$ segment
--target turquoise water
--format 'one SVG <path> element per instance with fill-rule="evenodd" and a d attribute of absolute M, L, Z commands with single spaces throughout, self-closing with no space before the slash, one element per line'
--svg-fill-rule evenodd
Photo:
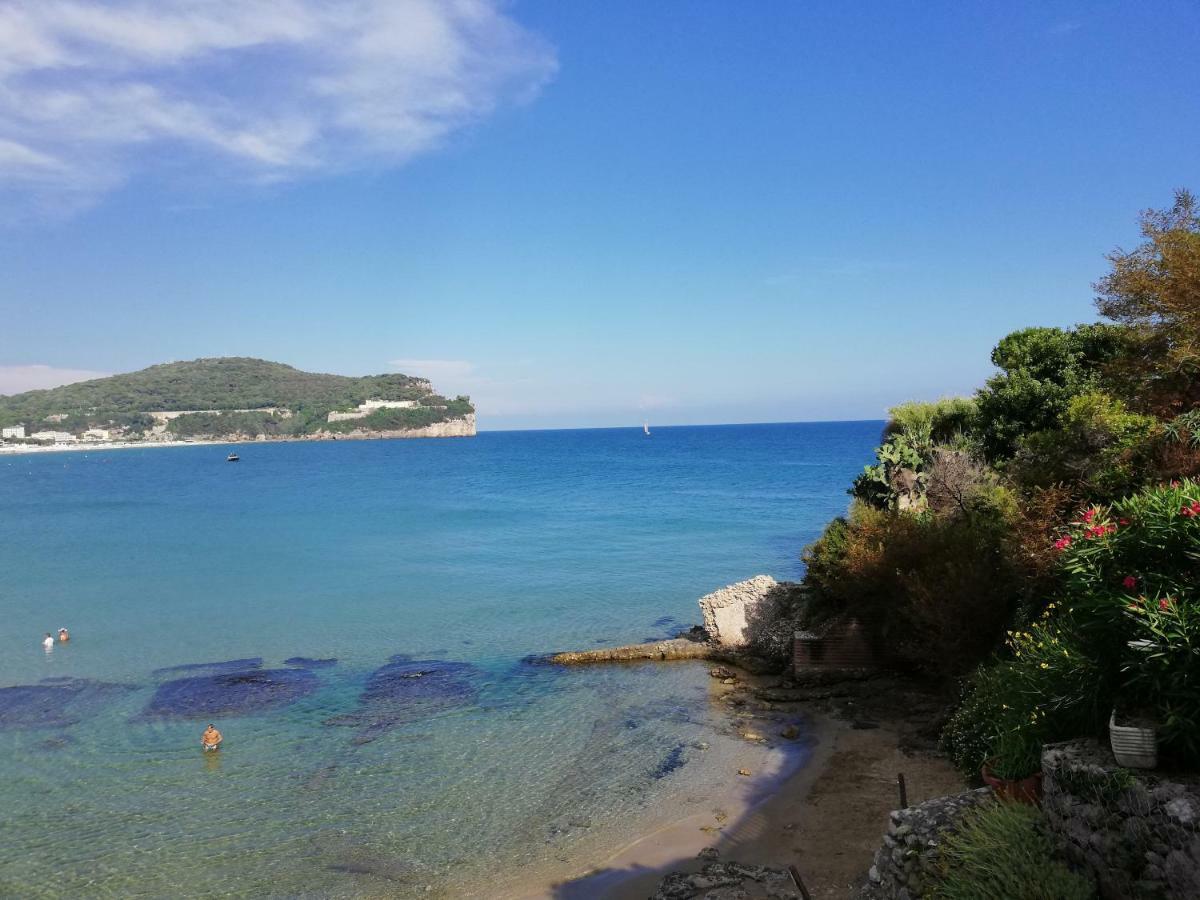
<path fill-rule="evenodd" d="M 627 821 L 699 770 L 697 747 L 721 726 L 703 665 L 686 664 L 563 671 L 522 661 L 530 654 L 647 639 L 698 620 L 697 596 L 762 571 L 783 579 L 800 575 L 798 550 L 846 507 L 845 485 L 868 459 L 880 422 L 660 428 L 648 440 L 639 429 L 485 433 L 474 439 L 244 445 L 238 465 L 226 463 L 220 446 L 0 457 L 0 687 L 46 684 L 45 696 L 0 690 L 0 894 L 19 896 L 391 896 L 443 894 L 476 869 L 511 869 L 569 855 L 574 842 Z M 283 681 L 297 690 L 247 714 L 211 715 L 194 705 L 147 717 L 160 684 L 210 671 L 152 674 L 168 666 L 261 657 L 268 673 L 297 655 L 339 661 Z M 369 678 L 395 654 L 412 656 L 416 675 L 380 705 L 360 702 Z M 214 718 L 227 738 L 220 755 L 205 757 L 198 750 L 199 733 Z M 46 654 L 39 637 L 65 624 L 73 640 Z"/>

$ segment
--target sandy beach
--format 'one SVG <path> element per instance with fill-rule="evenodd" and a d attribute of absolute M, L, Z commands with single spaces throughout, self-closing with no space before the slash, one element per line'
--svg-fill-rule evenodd
<path fill-rule="evenodd" d="M 608 898 L 612 900 L 645 900 L 653 895 L 663 877 L 670 872 L 695 872 L 712 859 L 709 848 L 716 851 L 715 859 L 775 867 L 797 866 L 813 898 L 846 898 L 864 877 L 887 826 L 889 812 L 899 806 L 897 775 L 904 772 L 909 805 L 963 789 L 962 779 L 933 745 L 930 735 L 931 715 L 941 701 L 918 685 L 893 680 L 836 686 L 812 692 L 812 700 L 789 703 L 768 702 L 759 707 L 771 716 L 782 711 L 805 718 L 804 736 L 789 747 L 766 748 L 748 743 L 740 758 L 759 766 L 748 779 L 731 767 L 717 790 L 684 797 L 680 815 L 599 856 L 587 868 L 569 876 L 548 867 L 497 878 L 489 896 L 513 900 Z M 747 679 L 746 692 L 762 689 L 764 679 Z M 592 849 L 583 843 L 571 857 Z"/>

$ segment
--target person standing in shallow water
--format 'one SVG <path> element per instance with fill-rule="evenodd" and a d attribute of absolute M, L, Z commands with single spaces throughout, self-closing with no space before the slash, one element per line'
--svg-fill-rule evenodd
<path fill-rule="evenodd" d="M 48 652 L 53 650 L 55 642 L 52 634 L 48 632 L 42 642 L 44 649 Z"/>
<path fill-rule="evenodd" d="M 58 638 L 59 642 L 64 643 L 68 642 L 70 640 L 68 631 L 64 626 L 58 630 Z"/>
<path fill-rule="evenodd" d="M 223 739 L 221 733 L 210 723 L 202 736 L 202 746 L 205 751 L 213 751 L 218 750 Z"/>

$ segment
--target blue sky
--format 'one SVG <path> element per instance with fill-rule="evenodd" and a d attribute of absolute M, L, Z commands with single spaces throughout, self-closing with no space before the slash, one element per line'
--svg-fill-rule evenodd
<path fill-rule="evenodd" d="M 1015 327 L 1092 320 L 1092 282 L 1105 271 L 1104 252 L 1136 243 L 1138 210 L 1168 204 L 1175 187 L 1200 189 L 1199 8 L 1193 3 L 1014 3 L 576 2 L 213 0 L 206 4 L 0 0 L 0 393 L 197 356 L 252 355 L 329 373 L 413 372 L 476 399 L 483 428 L 878 418 L 891 403 L 971 390 L 988 375 L 990 346 Z"/>

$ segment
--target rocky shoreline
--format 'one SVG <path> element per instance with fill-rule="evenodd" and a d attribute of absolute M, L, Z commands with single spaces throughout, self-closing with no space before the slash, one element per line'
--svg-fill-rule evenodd
<path fill-rule="evenodd" d="M 296 442 L 374 440 L 474 437 L 477 433 L 474 413 L 465 417 L 411 429 L 380 431 L 357 430 L 344 433 L 336 433 L 324 431 L 306 435 L 270 436 L 207 436 L 189 440 L 173 440 L 85 441 L 44 445 L 36 445 L 21 443 L 0 443 L 0 455 L 16 455 L 51 452 L 103 451 L 121 449 L 193 446 L 212 446 Z"/>

